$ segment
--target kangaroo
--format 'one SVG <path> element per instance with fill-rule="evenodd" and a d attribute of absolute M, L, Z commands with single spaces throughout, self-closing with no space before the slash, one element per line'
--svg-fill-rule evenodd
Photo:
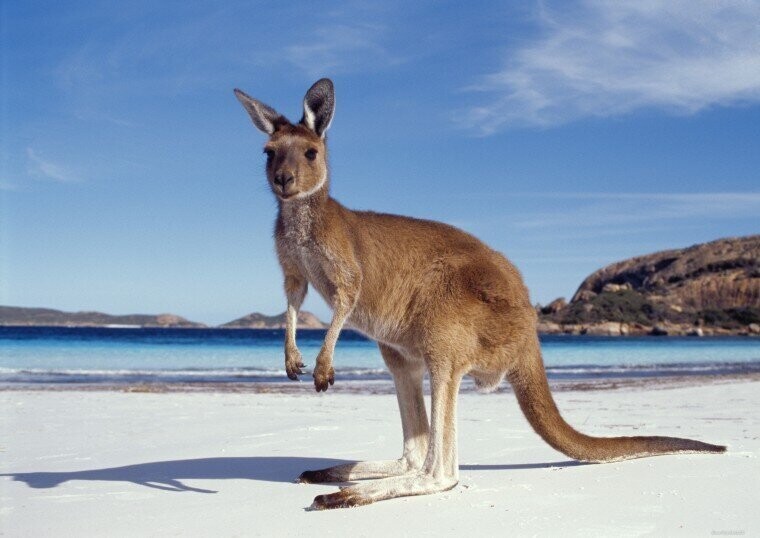
<path fill-rule="evenodd" d="M 274 236 L 287 299 L 286 332 L 284 350 L 287 376 L 295 381 L 305 367 L 296 344 L 297 314 L 310 284 L 332 308 L 333 315 L 312 374 L 316 391 L 326 391 L 334 382 L 333 354 L 338 336 L 346 324 L 375 340 L 395 384 L 403 431 L 403 451 L 399 460 L 358 462 L 301 473 L 299 481 L 309 483 L 334 483 L 370 479 L 315 498 L 312 509 L 351 507 L 397 497 L 437 493 L 456 487 L 459 478 L 456 426 L 457 398 L 462 377 L 469 374 L 482 392 L 493 391 L 506 376 L 530 425 L 550 446 L 572 458 L 587 462 L 607 462 L 665 454 L 725 452 L 725 447 L 693 440 L 670 437 L 594 437 L 578 432 L 563 419 L 550 393 L 536 329 L 537 316 L 519 272 L 506 258 L 471 235 L 446 224 L 396 215 L 350 210 L 331 197 L 326 135 L 333 119 L 335 102 L 333 82 L 324 78 L 313 84 L 304 97 L 302 119 L 295 125 L 272 108 L 236 89 L 235 93 L 256 126 L 269 137 L 264 147 L 267 180 L 279 204 Z M 428 372 L 431 390 L 431 417 L 428 421 L 423 395 L 423 375 Z"/>

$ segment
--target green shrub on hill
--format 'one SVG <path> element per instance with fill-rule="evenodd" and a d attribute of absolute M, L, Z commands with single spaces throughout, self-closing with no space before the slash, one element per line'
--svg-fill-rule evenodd
<path fill-rule="evenodd" d="M 719 326 L 728 329 L 732 329 L 747 326 L 753 323 L 760 323 L 760 308 L 756 307 L 748 307 L 744 308 L 735 308 L 724 310 L 711 309 L 701 311 L 696 316 L 703 321 L 705 325 L 710 325 Z"/>
<path fill-rule="evenodd" d="M 654 321 L 660 321 L 666 318 L 665 314 L 660 306 L 653 303 L 640 293 L 632 289 L 612 292 L 602 292 L 588 301 L 579 301 L 571 304 L 565 309 L 559 313 L 559 322 L 568 324 L 591 323 L 610 321 L 625 323 L 633 323 L 650 324 Z"/>

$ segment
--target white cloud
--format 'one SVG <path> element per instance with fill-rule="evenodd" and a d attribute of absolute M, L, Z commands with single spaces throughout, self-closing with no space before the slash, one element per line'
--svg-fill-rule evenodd
<path fill-rule="evenodd" d="M 691 114 L 711 106 L 756 101 L 760 98 L 760 5 L 758 1 L 666 0 L 582 0 L 575 4 L 560 3 L 557 9 L 542 4 L 539 19 L 543 31 L 541 37 L 509 53 L 502 69 L 482 78 L 472 89 L 487 94 L 486 102 L 467 111 L 462 122 L 487 134 L 514 125 L 550 126 L 584 117 L 601 117 L 622 115 L 642 108 L 658 108 L 674 113 Z"/>
<path fill-rule="evenodd" d="M 318 28 L 306 42 L 288 46 L 283 50 L 287 61 L 306 72 L 309 76 L 316 77 L 331 73 L 360 70 L 364 71 L 393 64 L 398 62 L 380 43 L 384 30 L 382 26 L 365 24 L 333 24 L 326 27 Z"/>
<path fill-rule="evenodd" d="M 573 199 L 579 202 L 574 208 L 534 214 L 529 218 L 518 218 L 513 221 L 514 227 L 535 229 L 548 228 L 564 229 L 565 227 L 584 228 L 599 228 L 610 230 L 623 228 L 627 229 L 634 223 L 668 222 L 699 219 L 705 222 L 723 219 L 755 218 L 760 212 L 760 192 L 717 192 L 684 194 L 664 193 L 620 193 L 616 194 L 600 193 L 560 193 L 545 195 L 536 195 L 548 198 Z"/>
<path fill-rule="evenodd" d="M 36 177 L 63 183 L 73 183 L 81 181 L 81 178 L 65 167 L 61 165 L 42 158 L 29 146 L 26 150 L 28 161 L 28 166 L 27 170 L 30 175 Z"/>
<path fill-rule="evenodd" d="M 363 5 L 347 5 L 338 10 L 319 10 L 304 19 L 302 8 L 286 3 L 272 3 L 265 8 L 247 3 L 245 7 L 223 6 L 208 8 L 173 10 L 167 7 L 156 8 L 164 16 L 157 18 L 152 11 L 139 15 L 136 23 L 116 26 L 115 31 L 89 37 L 76 48 L 65 53 L 52 74 L 60 88 L 81 99 L 82 116 L 131 127 L 130 119 L 120 116 L 114 102 L 122 95 L 180 95 L 209 90 L 217 91 L 221 80 L 238 80 L 247 73 L 260 77 L 265 73 L 296 69 L 311 76 L 339 72 L 369 71 L 397 63 L 398 59 L 384 45 L 392 28 L 384 24 L 385 10 Z M 92 16 L 92 25 L 101 23 L 97 16 Z"/>

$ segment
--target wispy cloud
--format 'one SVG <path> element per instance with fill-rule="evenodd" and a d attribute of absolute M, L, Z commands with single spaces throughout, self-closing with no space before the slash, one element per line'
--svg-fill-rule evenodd
<path fill-rule="evenodd" d="M 218 89 L 220 80 L 237 79 L 247 72 L 261 73 L 294 68 L 311 76 L 345 72 L 370 71 L 400 62 L 398 57 L 390 52 L 387 45 L 392 27 L 384 23 L 388 14 L 361 2 L 333 10 L 320 10 L 305 18 L 301 5 L 273 4 L 265 9 L 243 1 L 209 9 L 190 6 L 179 10 L 178 16 L 173 8 L 159 7 L 154 11 L 137 16 L 138 23 L 116 25 L 111 33 L 95 34 L 64 55 L 54 70 L 53 76 L 60 88 L 73 95 L 82 97 L 86 104 L 84 115 L 119 125 L 132 124 L 113 110 L 111 102 L 125 93 L 132 95 L 180 95 Z M 101 22 L 101 14 L 92 18 L 92 25 Z M 280 22 L 276 24 L 263 24 L 264 20 Z M 94 110 L 90 100 L 95 100 L 98 107 Z"/>
<path fill-rule="evenodd" d="M 637 200 L 660 201 L 699 201 L 720 199 L 730 201 L 745 201 L 760 202 L 760 192 L 753 192 L 717 192 L 695 193 L 645 193 L 622 192 L 618 193 L 608 192 L 547 192 L 543 193 L 533 192 L 519 192 L 509 194 L 515 197 L 572 199 L 585 200 Z"/>
<path fill-rule="evenodd" d="M 332 73 L 359 70 L 370 70 L 398 63 L 400 60 L 389 53 L 387 49 L 380 44 L 385 30 L 383 26 L 372 24 L 346 24 L 342 23 L 316 29 L 307 41 L 288 46 L 284 50 L 284 55 L 288 62 L 301 69 L 312 77 Z"/>
<path fill-rule="evenodd" d="M 559 228 L 570 226 L 577 228 L 600 228 L 608 230 L 617 227 L 629 228 L 631 224 L 680 221 L 699 219 L 709 222 L 718 219 L 727 219 L 756 218 L 760 213 L 760 192 L 717 192 L 680 194 L 668 193 L 621 193 L 617 194 L 601 193 L 561 193 L 542 195 L 548 198 L 562 198 L 578 200 L 576 204 L 570 209 L 536 213 L 527 218 L 517 218 L 512 222 L 515 227 L 524 229 Z"/>
<path fill-rule="evenodd" d="M 622 115 L 641 108 L 654 107 L 677 113 L 693 113 L 715 105 L 726 105 L 760 100 L 760 2 L 738 0 L 718 2 L 707 0 L 626 0 L 622 1 L 583 0 L 573 4 L 559 3 L 557 9 L 541 3 L 538 20 L 542 29 L 542 37 L 510 52 L 502 68 L 484 77 L 470 89 L 484 93 L 486 102 L 467 111 L 461 122 L 486 134 L 514 125 L 550 126 L 583 117 L 601 117 Z"/>
<path fill-rule="evenodd" d="M 15 184 L 5 180 L 0 180 L 0 191 L 15 191 L 19 190 L 18 186 Z"/>
<path fill-rule="evenodd" d="M 189 93 L 212 86 L 217 76 L 224 76 L 229 70 L 233 36 L 219 32 L 220 13 L 212 12 L 203 17 L 197 16 L 161 25 L 148 16 L 142 23 L 118 28 L 111 34 L 88 40 L 64 56 L 52 73 L 59 87 L 69 93 L 90 100 L 105 96 L 107 102 L 124 93 L 174 95 Z M 100 111 L 100 119 L 122 121 L 116 114 Z M 85 114 L 91 113 L 87 108 Z"/>
<path fill-rule="evenodd" d="M 74 113 L 74 115 L 78 120 L 105 123 L 117 126 L 118 127 L 135 127 L 138 125 L 136 122 L 119 117 L 117 117 L 101 111 L 84 107 L 86 108 L 81 108 Z"/>
<path fill-rule="evenodd" d="M 27 171 L 30 176 L 62 183 L 73 183 L 80 182 L 81 178 L 68 168 L 64 166 L 41 157 L 29 146 L 26 150 L 28 162 Z"/>

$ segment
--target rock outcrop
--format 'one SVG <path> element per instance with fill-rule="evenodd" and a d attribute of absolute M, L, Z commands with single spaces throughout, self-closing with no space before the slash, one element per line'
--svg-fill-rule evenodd
<path fill-rule="evenodd" d="M 547 332 L 590 334 L 642 334 L 663 335 L 756 334 L 752 327 L 760 323 L 760 234 L 748 237 L 723 239 L 682 249 L 670 250 L 633 258 L 612 264 L 595 272 L 584 280 L 569 303 L 563 305 L 559 299 L 539 309 L 543 329 Z"/>
<path fill-rule="evenodd" d="M 571 302 L 591 298 L 598 294 L 631 290 L 646 294 L 652 301 L 665 303 L 674 310 L 697 311 L 738 308 L 760 305 L 760 234 L 743 238 L 723 239 L 682 249 L 666 251 L 634 258 L 613 264 L 597 271 L 583 281 Z"/>

